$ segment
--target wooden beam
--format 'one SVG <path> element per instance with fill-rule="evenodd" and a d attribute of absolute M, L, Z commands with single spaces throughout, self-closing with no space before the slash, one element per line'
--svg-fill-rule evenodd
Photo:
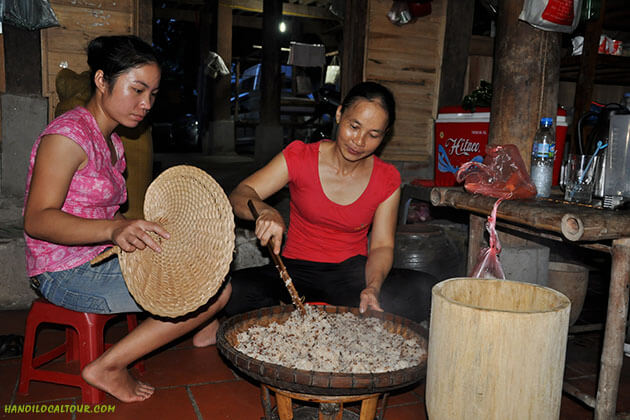
<path fill-rule="evenodd" d="M 368 22 L 368 0 L 346 0 L 345 13 L 344 11 L 345 20 L 343 30 L 343 47 L 341 63 L 341 88 L 342 98 L 356 84 L 363 81 L 364 73 L 364 65 L 366 42 L 366 30 Z"/>
<path fill-rule="evenodd" d="M 339 20 L 327 8 L 321 7 L 304 6 L 304 5 L 288 3 L 283 3 L 282 12 L 283 15 L 302 17 L 316 19 Z M 246 11 L 261 13 L 263 12 L 263 0 L 219 0 L 221 4 L 231 8 Z"/>
<path fill-rule="evenodd" d="M 470 39 L 470 43 L 468 55 L 477 55 L 484 56 L 493 57 L 494 51 L 494 39 L 488 36 L 472 35 Z"/>
<path fill-rule="evenodd" d="M 255 16 L 235 15 L 233 17 L 233 26 L 236 27 L 252 28 L 257 29 L 262 29 L 262 17 Z"/>
<path fill-rule="evenodd" d="M 438 107 L 460 105 L 463 97 L 465 82 L 465 76 L 470 46 L 475 0 L 461 0 L 456 2 L 451 0 L 447 3 L 446 28 L 442 61 L 438 102 Z"/>
<path fill-rule="evenodd" d="M 228 69 L 231 67 L 232 57 L 232 39 L 233 35 L 232 26 L 232 22 L 233 10 L 219 3 L 217 10 L 217 53 L 223 60 Z M 231 117 L 230 100 L 231 92 L 231 81 L 230 77 L 220 77 L 216 82 L 216 92 L 217 96 L 214 102 L 214 120 L 229 120 Z"/>
<path fill-rule="evenodd" d="M 265 0 L 264 4 L 265 8 L 265 12 L 263 15 L 263 57 L 261 66 L 260 121 L 262 125 L 280 125 L 280 108 L 281 86 L 280 44 L 276 29 L 281 16 L 281 6 L 277 0 Z"/>
<path fill-rule="evenodd" d="M 137 35 L 146 42 L 150 44 L 152 43 L 152 29 L 153 9 L 152 0 L 137 0 L 137 11 L 135 17 L 135 26 L 134 30 Z"/>
<path fill-rule="evenodd" d="M 201 10 L 192 10 L 169 8 L 155 8 L 154 12 L 155 18 L 166 19 L 174 19 L 178 21 L 190 22 L 199 23 Z"/>
<path fill-rule="evenodd" d="M 599 59 L 598 49 L 600 37 L 602 33 L 604 18 L 606 7 L 606 0 L 602 0 L 600 15 L 597 20 L 587 22 L 585 30 L 582 52 L 577 80 L 574 99 L 574 113 L 572 125 L 570 133 L 573 134 L 574 140 L 570 146 L 574 149 L 569 149 L 570 152 L 575 152 L 578 138 L 577 127 L 579 119 L 590 110 L 590 104 L 592 99 L 597 63 Z M 584 151 L 584 153 L 589 153 L 589 151 Z"/>

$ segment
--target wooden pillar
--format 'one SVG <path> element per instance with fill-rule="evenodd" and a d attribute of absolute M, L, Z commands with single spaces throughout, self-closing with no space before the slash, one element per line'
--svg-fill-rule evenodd
<path fill-rule="evenodd" d="M 208 132 L 211 146 L 210 150 L 203 150 L 214 155 L 219 154 L 229 154 L 235 152 L 235 143 L 234 120 L 232 119 L 230 102 L 231 92 L 231 79 L 229 75 L 223 76 L 219 74 L 215 80 L 209 76 L 204 75 L 206 82 L 214 84 L 214 92 L 213 97 L 209 99 L 212 103 L 211 107 L 212 119 L 208 127 Z M 216 12 L 216 52 L 223 60 L 228 69 L 231 67 L 232 55 L 232 8 L 218 1 Z"/>
<path fill-rule="evenodd" d="M 260 112 L 260 122 L 256 130 L 255 151 L 255 159 L 260 162 L 265 162 L 281 151 L 283 144 L 283 135 L 280 123 L 280 95 L 281 83 L 280 44 L 278 27 L 282 16 L 282 0 L 263 0 L 263 55 L 261 67 Z"/>
<path fill-rule="evenodd" d="M 152 31 L 153 9 L 153 5 L 151 0 L 138 0 L 137 5 L 137 10 L 135 14 L 135 33 L 142 39 L 146 42 L 150 44 L 152 43 Z"/>
<path fill-rule="evenodd" d="M 438 107 L 449 106 L 456 106 L 461 104 L 463 97 L 472 30 L 475 0 L 460 0 L 458 1 L 448 1 L 446 16 L 446 28 L 441 69 Z"/>
<path fill-rule="evenodd" d="M 212 137 L 210 128 L 214 118 L 212 109 L 214 105 L 216 95 L 214 83 L 210 83 L 203 73 L 203 64 L 207 58 L 209 50 L 213 50 L 216 43 L 215 33 L 213 33 L 214 24 L 213 17 L 217 9 L 207 5 L 199 11 L 199 52 L 200 62 L 198 71 L 197 82 L 198 95 L 197 100 L 197 117 L 199 133 L 199 138 L 202 154 L 210 154 L 212 147 Z"/>
<path fill-rule="evenodd" d="M 493 93 L 488 144 L 492 145 L 505 144 L 516 144 L 529 171 L 533 137 L 542 117 L 555 117 L 557 112 L 557 101 L 559 85 L 560 55 L 561 34 L 557 32 L 543 31 L 517 19 L 523 7 L 523 0 L 501 0 L 498 5 L 497 32 L 495 40 L 493 78 Z"/>
<path fill-rule="evenodd" d="M 616 405 L 619 388 L 619 383 L 624 355 L 623 350 L 625 338 L 625 329 L 628 310 L 630 267 L 630 238 L 621 238 L 613 241 L 612 250 L 612 256 L 611 279 L 609 288 L 608 307 L 600 367 L 599 381 L 596 399 L 597 399 L 594 420 L 615 419 Z"/>
<path fill-rule="evenodd" d="M 341 87 L 342 99 L 351 87 L 363 80 L 366 36 L 366 30 L 368 22 L 368 0 L 346 0 L 345 4 L 343 34 L 343 48 L 341 60 Z"/>
<path fill-rule="evenodd" d="M 598 53 L 599 42 L 602 31 L 606 4 L 606 0 L 601 0 L 601 8 L 599 16 L 597 20 L 587 22 L 585 31 L 582 51 L 574 98 L 574 113 L 571 132 L 574 139 L 571 144 L 572 149 L 570 151 L 575 153 L 579 151 L 577 144 L 577 127 L 580 117 L 589 111 L 592 98 Z"/>

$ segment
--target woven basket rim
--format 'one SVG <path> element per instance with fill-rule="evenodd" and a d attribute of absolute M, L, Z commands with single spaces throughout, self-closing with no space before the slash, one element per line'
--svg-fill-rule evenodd
<path fill-rule="evenodd" d="M 158 254 L 149 248 L 128 253 L 120 252 L 119 257 L 122 273 L 131 295 L 142 308 L 155 315 L 172 318 L 180 317 L 196 310 L 208 302 L 219 290 L 229 270 L 234 248 L 234 218 L 231 205 L 221 186 L 207 173 L 201 169 L 190 165 L 178 165 L 163 171 L 149 186 L 145 194 L 144 211 L 146 220 L 161 223 L 172 236 L 167 241 L 152 233 L 155 239 L 161 242 L 162 252 Z"/>
<path fill-rule="evenodd" d="M 217 335 L 217 346 L 220 352 L 241 372 L 265 384 L 290 391 L 316 395 L 355 395 L 388 392 L 414 383 L 426 376 L 427 355 L 426 351 L 418 365 L 390 372 L 376 373 L 343 373 L 311 371 L 289 368 L 281 365 L 260 361 L 237 350 L 226 336 L 249 320 L 266 317 L 271 320 L 286 318 L 295 308 L 290 305 L 280 306 L 266 307 L 234 316 L 221 323 Z M 411 332 L 419 338 L 424 349 L 428 351 L 428 331 L 420 325 L 408 319 L 389 313 L 369 310 L 361 315 L 358 308 L 329 305 L 318 306 L 330 313 L 338 313 L 351 312 L 360 317 L 375 317 L 392 323 Z"/>

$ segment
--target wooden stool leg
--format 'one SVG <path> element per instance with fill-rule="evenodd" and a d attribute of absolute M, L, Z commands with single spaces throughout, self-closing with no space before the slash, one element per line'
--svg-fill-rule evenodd
<path fill-rule="evenodd" d="M 377 409 L 379 395 L 378 394 L 362 401 L 360 413 L 360 420 L 372 420 L 375 418 Z"/>
<path fill-rule="evenodd" d="M 292 399 L 285 395 L 280 393 L 276 393 L 276 399 L 278 414 L 280 420 L 292 420 L 293 418 L 292 403 Z"/>
<path fill-rule="evenodd" d="M 265 420 L 272 420 L 272 408 L 271 404 L 269 388 L 267 387 L 263 384 L 261 384 L 261 400 L 263 408 L 264 416 Z"/>

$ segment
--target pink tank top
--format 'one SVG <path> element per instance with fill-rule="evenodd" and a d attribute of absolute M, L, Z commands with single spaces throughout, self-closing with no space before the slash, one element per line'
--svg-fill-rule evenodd
<path fill-rule="evenodd" d="M 113 219 L 121 204 L 126 201 L 127 195 L 123 173 L 126 167 L 123 145 L 119 136 L 114 133 L 110 136 L 117 156 L 117 163 L 112 166 L 110 151 L 95 119 L 89 111 L 82 107 L 77 107 L 52 121 L 36 141 L 32 149 L 27 177 L 25 203 L 28 196 L 37 150 L 43 136 L 54 134 L 61 135 L 70 139 L 79 145 L 85 152 L 88 158 L 87 165 L 75 173 L 70 183 L 61 211 L 87 219 Z M 25 233 L 27 274 L 31 277 L 46 272 L 62 271 L 82 265 L 104 250 L 108 245 L 91 245 L 69 246 L 52 243 L 32 238 Z"/>

